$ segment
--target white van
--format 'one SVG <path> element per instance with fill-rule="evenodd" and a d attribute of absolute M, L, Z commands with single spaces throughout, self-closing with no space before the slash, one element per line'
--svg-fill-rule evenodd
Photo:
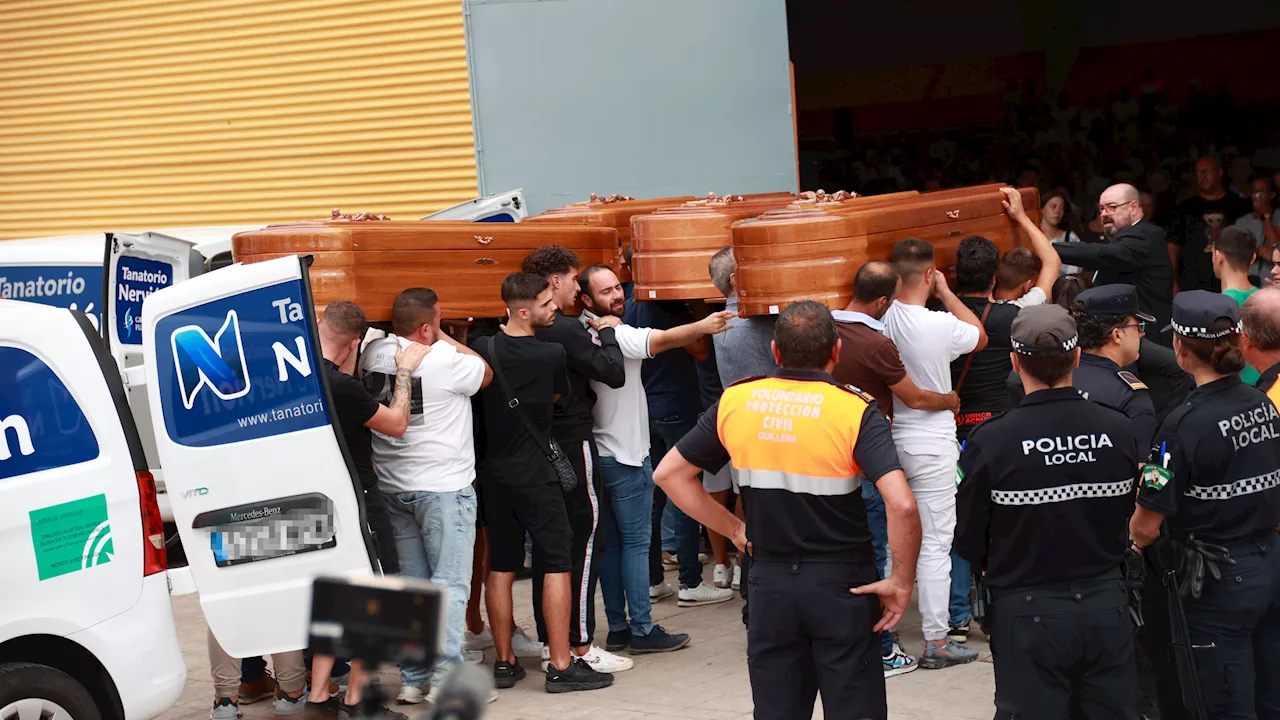
<path fill-rule="evenodd" d="M 187 672 L 174 627 L 161 521 L 154 486 L 118 371 L 89 315 L 46 305 L 0 300 L 0 579 L 0 718 L 67 720 L 147 720 L 163 713 L 179 699 Z M 68 265 L 45 278 L 65 291 L 68 276 L 75 286 L 62 299 L 76 301 L 88 290 L 90 278 Z"/>

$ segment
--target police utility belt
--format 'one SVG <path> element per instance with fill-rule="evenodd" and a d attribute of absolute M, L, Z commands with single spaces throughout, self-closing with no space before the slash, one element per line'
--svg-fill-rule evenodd
<path fill-rule="evenodd" d="M 1191 534 L 1179 540 L 1163 535 L 1152 547 L 1152 565 L 1163 574 L 1172 573 L 1176 582 L 1177 593 L 1182 598 L 1200 599 L 1206 579 L 1221 580 L 1224 568 L 1237 564 L 1233 554 L 1238 556 L 1262 551 L 1270 539 L 1270 533 L 1265 533 L 1256 538 L 1223 545 L 1205 541 Z"/>

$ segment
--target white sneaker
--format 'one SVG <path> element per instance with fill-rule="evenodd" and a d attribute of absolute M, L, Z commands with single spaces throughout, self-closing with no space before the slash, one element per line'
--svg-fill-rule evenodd
<path fill-rule="evenodd" d="M 517 658 L 541 658 L 543 650 L 543 645 L 527 635 L 523 629 L 516 627 L 512 637 L 512 650 Z"/>
<path fill-rule="evenodd" d="M 740 590 L 741 586 L 741 577 L 742 569 L 739 563 L 735 562 L 733 569 L 732 580 L 730 586 L 733 590 Z"/>
<path fill-rule="evenodd" d="M 402 704 L 420 704 L 426 701 L 428 696 L 424 694 L 421 688 L 410 686 L 402 686 L 396 701 Z"/>
<path fill-rule="evenodd" d="M 733 590 L 726 588 L 720 589 L 703 582 L 696 587 L 690 588 L 682 586 L 679 592 L 678 606 L 687 607 L 716 604 L 728 601 L 734 597 Z"/>
<path fill-rule="evenodd" d="M 730 586 L 731 578 L 731 571 L 729 566 L 717 564 L 714 569 L 713 578 L 713 583 L 716 588 L 726 588 Z"/>
<path fill-rule="evenodd" d="M 656 602 L 670 596 L 676 592 L 675 588 L 669 583 L 665 581 L 657 585 L 650 585 L 649 592 L 651 602 Z"/>
<path fill-rule="evenodd" d="M 494 647 L 494 641 L 490 627 L 486 625 L 480 633 L 473 633 L 468 630 L 464 631 L 464 637 L 463 648 L 466 650 L 482 651 Z"/>
<path fill-rule="evenodd" d="M 679 563 L 674 553 L 664 551 L 662 554 L 662 563 L 664 570 L 679 569 Z"/>
<path fill-rule="evenodd" d="M 476 664 L 483 664 L 485 657 L 484 652 L 480 650 L 471 650 L 463 649 L 461 654 L 464 662 Z"/>
<path fill-rule="evenodd" d="M 593 645 L 585 655 L 579 656 L 575 655 L 572 657 L 582 660 L 595 671 L 603 673 L 615 673 L 622 672 L 634 668 L 634 661 L 629 658 L 620 656 Z M 544 652 L 541 667 L 545 673 L 550 665 L 549 652 Z"/>

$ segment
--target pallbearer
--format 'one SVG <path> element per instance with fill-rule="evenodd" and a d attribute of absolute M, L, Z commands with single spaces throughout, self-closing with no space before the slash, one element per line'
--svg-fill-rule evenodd
<path fill-rule="evenodd" d="M 1012 324 L 1012 363 L 1027 393 L 1021 405 L 978 426 L 970 435 L 959 463 L 955 549 L 984 580 L 990 596 L 991 644 L 995 663 L 997 718 L 1137 720 L 1140 716 L 1133 627 L 1121 565 L 1128 546 L 1127 521 L 1134 508 L 1134 488 L 1139 454 L 1129 420 L 1120 412 L 1086 400 L 1072 385 L 1072 372 L 1079 364 L 1076 324 L 1066 310 L 1056 305 L 1025 307 Z"/>
<path fill-rule="evenodd" d="M 1203 291 L 1183 291 L 1173 302 L 1174 349 L 1180 366 L 1195 378 L 1196 389 L 1167 417 L 1156 434 L 1151 461 L 1143 468 L 1141 487 L 1130 533 L 1138 544 L 1159 568 L 1173 571 L 1185 616 L 1185 635 L 1180 637 L 1175 616 L 1173 641 L 1184 702 L 1195 716 L 1219 719 L 1280 718 L 1280 550 L 1275 531 L 1280 516 L 1280 413 L 1264 393 L 1241 382 L 1238 374 L 1246 364 L 1241 354 L 1239 307 L 1229 296 Z M 1194 705 L 1203 703 L 1199 716 Z"/>
<path fill-rule="evenodd" d="M 751 621 L 748 631 L 748 660 L 757 720 L 787 720 L 812 717 L 816 693 L 821 693 L 826 717 L 883 720 L 888 716 L 878 632 L 897 623 L 910 598 L 921 535 L 919 514 L 896 455 L 888 423 L 870 396 L 853 387 L 837 385 L 829 373 L 840 356 L 836 324 L 826 306 L 806 300 L 789 306 L 776 321 L 772 351 L 779 367 L 771 377 L 745 379 L 726 388 L 719 402 L 702 414 L 697 425 L 665 457 L 654 474 L 655 482 L 693 519 L 749 548 L 753 558 L 749 586 Z M 873 479 L 885 500 L 894 565 L 892 577 L 879 582 L 858 475 Z M 698 470 L 717 471 L 729 462 L 746 500 L 746 525 L 704 491 Z"/>

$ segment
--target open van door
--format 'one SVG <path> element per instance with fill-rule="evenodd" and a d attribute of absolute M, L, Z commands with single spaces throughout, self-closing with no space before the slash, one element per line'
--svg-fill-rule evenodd
<path fill-rule="evenodd" d="M 156 449 L 155 434 L 142 370 L 143 356 L 143 333 L 142 308 L 144 299 L 155 291 L 172 286 L 204 271 L 203 262 L 192 262 L 194 243 L 155 232 L 136 234 L 106 233 L 106 259 L 103 269 L 103 280 L 107 295 L 103 334 L 122 374 L 129 403 L 142 440 L 147 463 L 155 479 L 162 518 L 167 522 L 173 521 L 166 480 Z"/>
<path fill-rule="evenodd" d="M 174 516 L 209 628 L 232 657 L 246 657 L 306 647 L 312 578 L 322 574 L 369 574 L 376 565 L 358 484 L 328 395 L 305 259 L 291 256 L 260 263 L 232 266 L 153 293 L 144 302 L 142 335 L 145 373 L 160 460 L 168 472 L 168 488 Z"/>
<path fill-rule="evenodd" d="M 528 215 L 522 188 L 513 191 L 477 198 L 446 208 L 421 218 L 423 220 L 447 220 L 481 222 L 518 222 Z"/>

